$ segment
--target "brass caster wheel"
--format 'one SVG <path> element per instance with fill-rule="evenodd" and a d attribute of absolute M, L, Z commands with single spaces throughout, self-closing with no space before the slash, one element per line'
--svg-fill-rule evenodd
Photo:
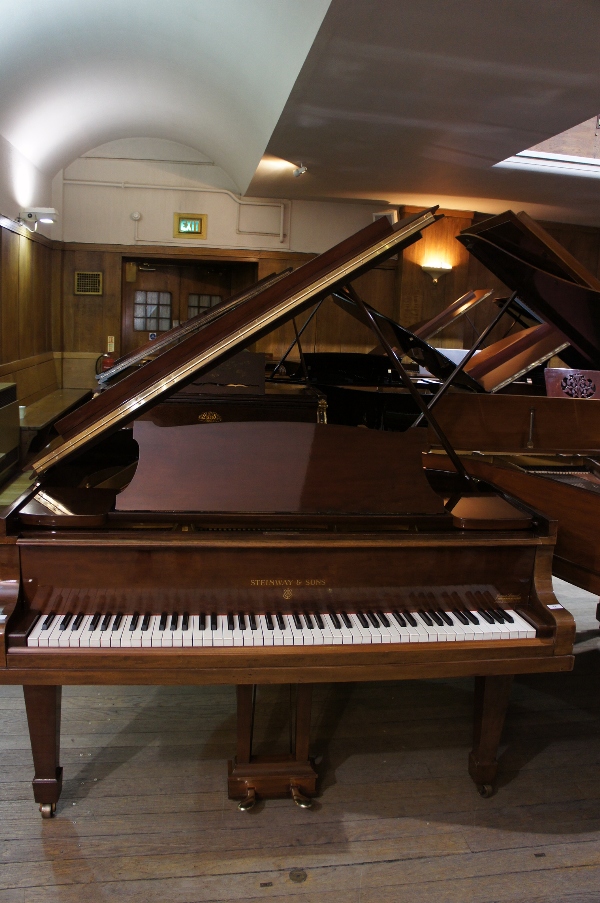
<path fill-rule="evenodd" d="M 312 804 L 312 799 L 306 796 L 301 792 L 297 786 L 291 784 L 291 792 L 294 803 L 299 807 L 305 809 L 311 808 Z"/>
<path fill-rule="evenodd" d="M 238 809 L 241 811 L 249 811 L 255 806 L 256 802 L 256 796 L 255 789 L 249 786 L 246 798 L 238 803 Z"/>
<path fill-rule="evenodd" d="M 485 799 L 491 798 L 494 794 L 494 788 L 492 784 L 480 784 L 476 786 L 481 797 Z"/>
<path fill-rule="evenodd" d="M 57 808 L 55 803 L 48 804 L 40 804 L 39 808 L 41 815 L 43 819 L 49 819 L 53 817 Z"/>

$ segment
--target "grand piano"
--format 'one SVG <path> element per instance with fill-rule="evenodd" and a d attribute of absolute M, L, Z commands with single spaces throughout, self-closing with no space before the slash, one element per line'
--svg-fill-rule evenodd
<path fill-rule="evenodd" d="M 469 471 L 541 510 L 557 521 L 558 535 L 553 564 L 554 574 L 587 590 L 600 594 L 600 549 L 597 538 L 600 530 L 600 407 L 592 375 L 600 369 L 600 281 L 526 214 L 509 211 L 465 230 L 458 239 L 497 276 L 550 328 L 561 334 L 568 345 L 560 354 L 571 368 L 547 372 L 548 382 L 557 381 L 557 397 L 516 397 L 479 395 L 474 399 L 458 393 L 445 397 L 435 409 L 438 420 Z M 440 466 L 440 444 L 432 433 L 432 445 L 439 449 L 428 457 L 428 467 Z M 577 388 L 589 385 L 585 392 Z"/>
<path fill-rule="evenodd" d="M 402 434 L 312 423 L 232 423 L 164 422 L 154 414 L 163 399 L 280 324 L 415 240 L 436 218 L 435 207 L 392 226 L 383 218 L 242 303 L 111 386 L 57 424 L 59 436 L 34 463 L 32 486 L 0 518 L 0 683 L 23 685 L 34 765 L 33 794 L 44 818 L 53 816 L 61 793 L 60 714 L 62 686 L 88 684 L 229 684 L 237 687 L 237 749 L 229 767 L 228 794 L 247 810 L 260 797 L 291 796 L 299 806 L 309 806 L 318 779 L 310 755 L 311 685 L 320 682 L 471 676 L 475 679 L 474 736 L 468 771 L 483 796 L 493 793 L 497 750 L 514 674 L 571 670 L 574 621 L 553 595 L 550 570 L 556 525 L 526 505 L 468 476 L 440 428 L 435 433 L 454 465 L 427 478 L 422 465 L 426 430 Z M 294 686 L 293 742 L 287 755 L 258 757 L 251 750 L 255 686 L 274 683 Z M 390 359 L 409 391 L 414 389 L 394 351 Z"/>

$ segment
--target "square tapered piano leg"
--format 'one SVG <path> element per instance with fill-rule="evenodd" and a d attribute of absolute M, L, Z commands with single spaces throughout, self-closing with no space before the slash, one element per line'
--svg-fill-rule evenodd
<path fill-rule="evenodd" d="M 34 799 L 40 806 L 40 811 L 45 819 L 53 816 L 62 788 L 62 769 L 59 764 L 60 745 L 61 698 L 62 686 L 29 686 L 23 686 L 35 774 L 33 782 Z"/>
<path fill-rule="evenodd" d="M 296 695 L 293 748 L 289 755 L 273 756 L 253 756 L 252 751 L 252 740 L 255 702 L 255 687 L 251 685 L 238 685 L 237 690 L 237 754 L 235 760 L 229 762 L 228 794 L 230 799 L 240 800 L 239 808 L 243 810 L 251 809 L 258 798 L 277 798 L 291 796 L 297 805 L 308 808 L 315 793 L 317 776 L 309 757 L 312 684 L 299 684 L 296 688 Z"/>
<path fill-rule="evenodd" d="M 469 773 L 482 796 L 489 798 L 493 793 L 498 764 L 496 756 L 501 737 L 513 679 L 512 675 L 483 676 L 475 677 L 475 700 L 473 748 L 469 756 Z"/>

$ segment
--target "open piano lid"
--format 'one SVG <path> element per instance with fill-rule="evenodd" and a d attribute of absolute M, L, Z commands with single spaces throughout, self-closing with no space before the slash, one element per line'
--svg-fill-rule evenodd
<path fill-rule="evenodd" d="M 511 210 L 503 214 L 488 219 L 463 231 L 457 238 L 472 254 L 511 289 L 518 292 L 518 297 L 547 323 L 555 327 L 594 368 L 600 367 L 600 281 L 590 273 L 541 227 L 524 213 L 514 214 Z"/>
<path fill-rule="evenodd" d="M 83 448 L 133 420 L 163 397 L 189 382 L 197 375 L 215 366 L 331 293 L 333 287 L 344 284 L 418 239 L 422 230 L 436 221 L 435 207 L 409 217 L 392 227 L 386 218 L 381 218 L 247 300 L 201 330 L 185 339 L 58 422 L 56 426 L 61 438 L 33 463 L 33 470 L 39 475 Z"/>

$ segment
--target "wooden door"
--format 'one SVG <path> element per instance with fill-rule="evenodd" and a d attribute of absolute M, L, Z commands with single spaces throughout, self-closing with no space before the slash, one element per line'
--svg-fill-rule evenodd
<path fill-rule="evenodd" d="M 128 353 L 156 337 L 161 333 L 214 306 L 232 294 L 256 282 L 256 263 L 211 262 L 176 264 L 147 261 L 125 261 L 124 266 L 123 283 L 122 334 L 121 354 Z"/>

